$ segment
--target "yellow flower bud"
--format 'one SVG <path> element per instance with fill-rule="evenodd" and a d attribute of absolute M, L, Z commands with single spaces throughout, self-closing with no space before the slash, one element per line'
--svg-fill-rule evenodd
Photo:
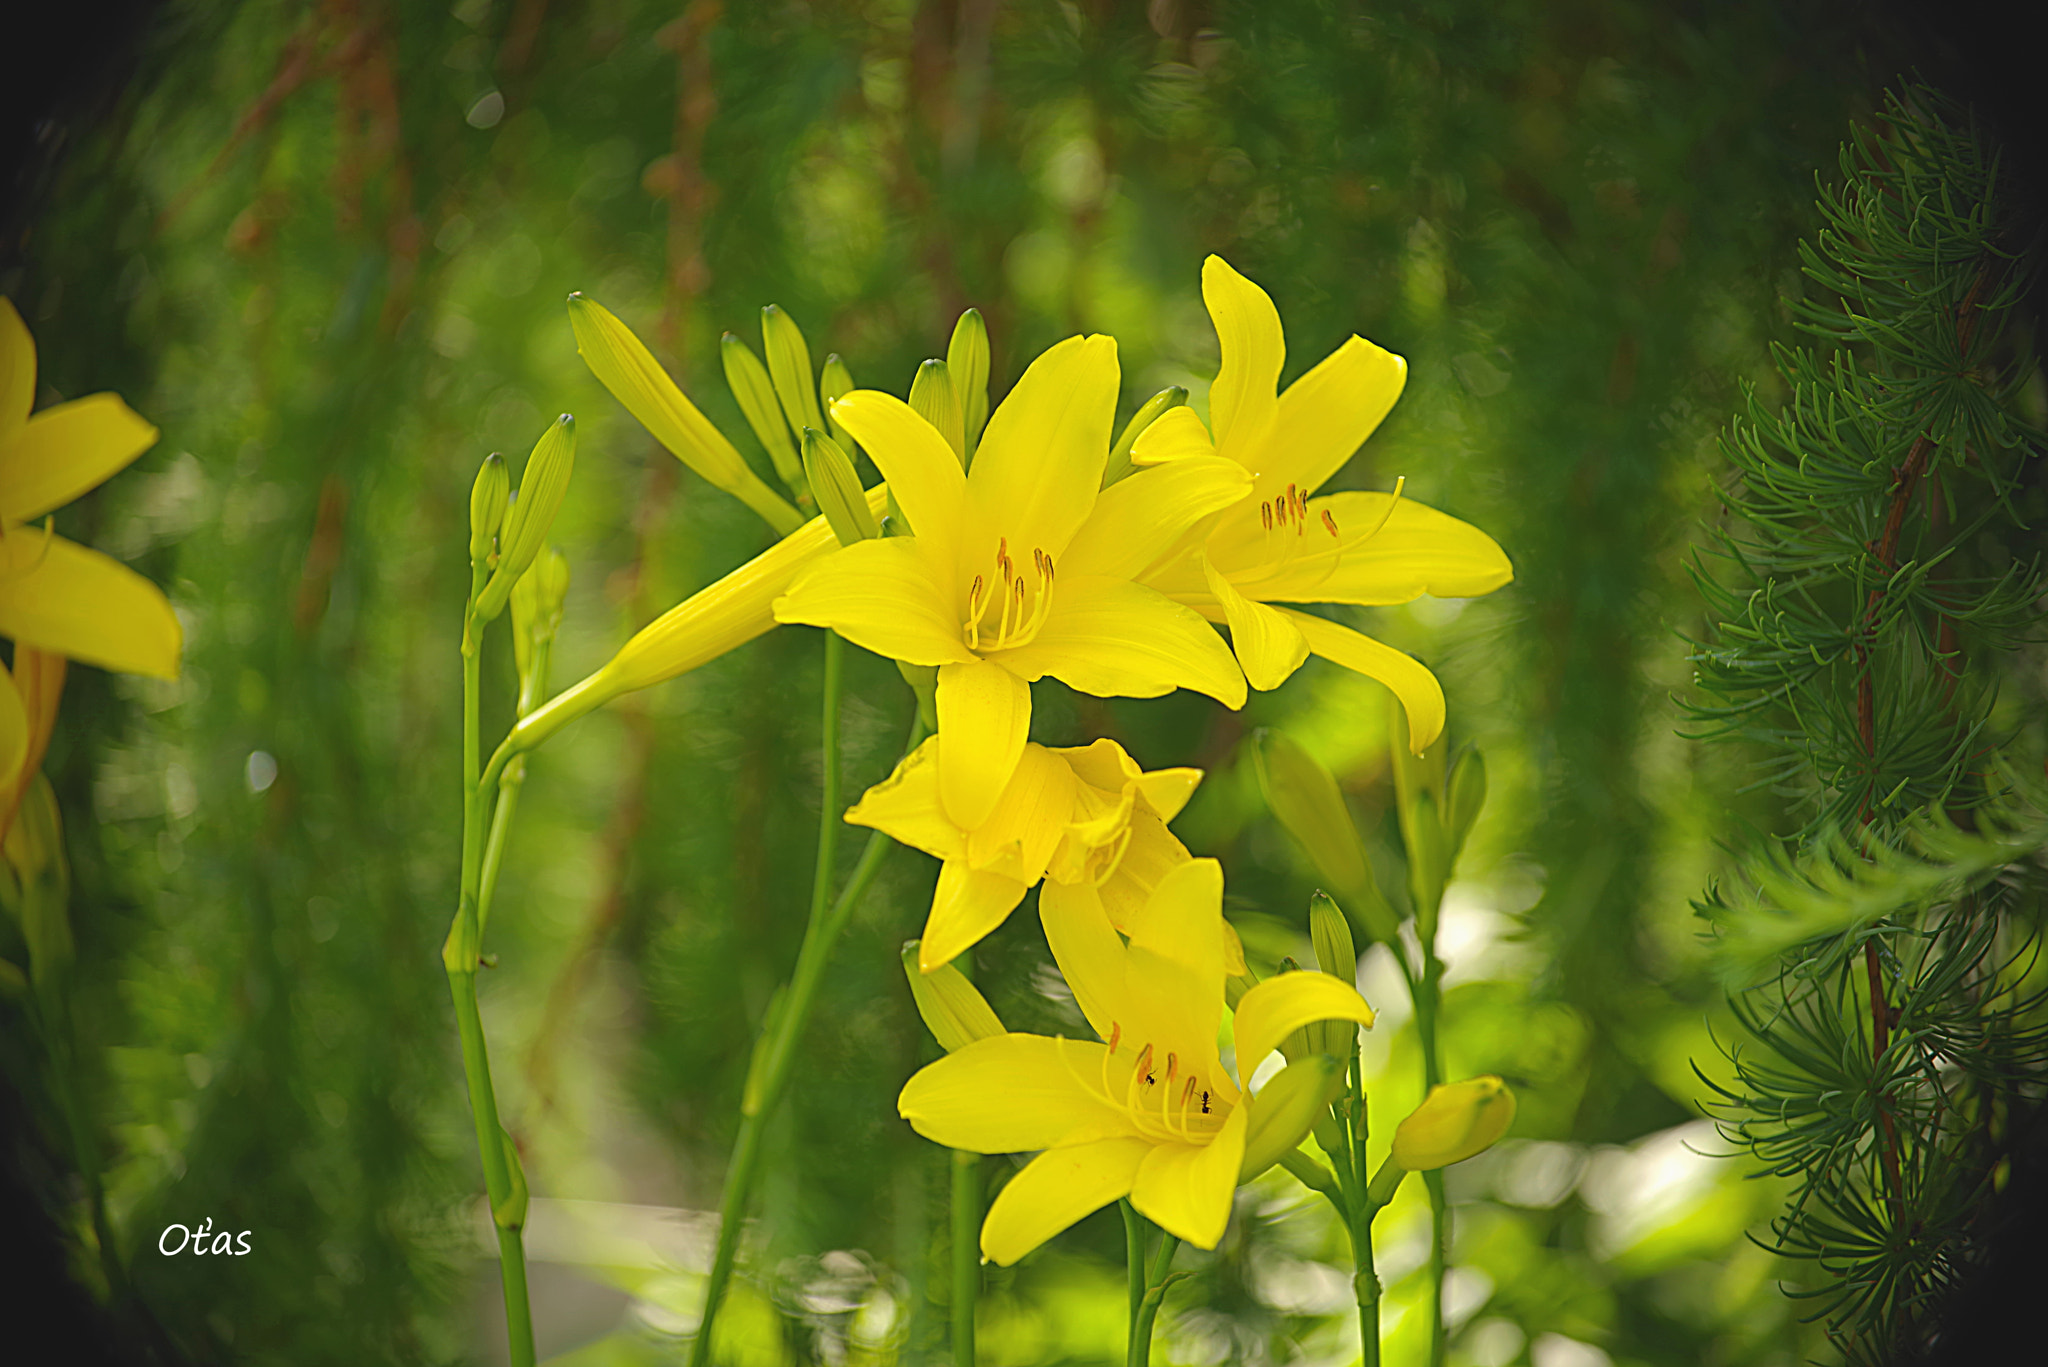
<path fill-rule="evenodd" d="M 1139 437 L 1155 421 L 1168 410 L 1186 403 L 1189 391 L 1183 387 L 1175 386 L 1161 391 L 1146 402 L 1126 425 L 1113 445 L 1105 466 L 1102 484 L 1105 488 L 1131 473 L 1135 468 L 1132 451 Z"/>
<path fill-rule="evenodd" d="M 1513 1094 L 1499 1076 L 1487 1075 L 1434 1087 L 1423 1104 L 1397 1126 L 1390 1157 L 1399 1168 L 1410 1171 L 1428 1171 L 1466 1160 L 1489 1148 L 1503 1136 L 1514 1118 L 1516 1103 Z"/>
<path fill-rule="evenodd" d="M 501 455 L 494 452 L 486 457 L 473 483 L 469 506 L 470 536 L 468 550 L 473 567 L 484 568 L 491 555 L 495 540 L 507 510 L 510 488 L 508 471 Z"/>
<path fill-rule="evenodd" d="M 1356 955 L 1351 931 L 1344 913 L 1326 893 L 1318 892 L 1311 898 L 1309 915 L 1311 936 L 1318 966 L 1323 972 L 1355 985 L 1357 970 Z M 1339 1059 L 1348 1059 L 1357 1039 L 1357 1026 L 1351 1021 L 1331 1020 L 1304 1027 L 1309 1048 Z"/>
<path fill-rule="evenodd" d="M 1251 1180 L 1301 1144 L 1318 1120 L 1328 1115 L 1331 1102 L 1344 1086 L 1344 1068 L 1336 1059 L 1316 1053 L 1282 1069 L 1252 1098 L 1239 1182 Z"/>
<path fill-rule="evenodd" d="M 908 401 L 911 408 L 939 431 L 964 467 L 967 463 L 963 408 L 950 375 L 950 370 L 946 362 L 934 359 L 922 362 L 913 378 Z"/>
<path fill-rule="evenodd" d="M 1252 750 L 1260 786 L 1274 815 L 1300 845 L 1323 880 L 1351 900 L 1373 938 L 1391 944 L 1398 930 L 1395 916 L 1377 890 L 1364 847 L 1332 774 L 1296 741 L 1281 732 L 1262 730 L 1255 735 Z"/>
<path fill-rule="evenodd" d="M 564 413 L 542 436 L 527 461 L 517 498 L 509 507 L 499 536 L 500 550 L 498 565 L 477 600 L 477 618 L 485 622 L 494 618 L 505 608 L 513 586 L 537 558 L 566 494 L 575 459 L 575 426 L 573 416 Z"/>
<path fill-rule="evenodd" d="M 978 1040 L 1006 1033 L 999 1018 L 971 982 L 949 962 L 927 973 L 919 969 L 920 941 L 907 941 L 902 952 L 902 962 L 918 1011 L 940 1046 L 950 1053 Z"/>
<path fill-rule="evenodd" d="M 871 511 L 851 459 L 836 441 L 815 429 L 806 429 L 803 434 L 803 471 L 818 507 L 842 545 L 881 536 L 879 527 Z"/>
<path fill-rule="evenodd" d="M 1447 831 L 1449 838 L 1451 860 L 1453 865 L 1484 804 L 1487 793 L 1486 772 L 1482 754 L 1475 748 L 1468 748 L 1458 759 L 1449 777 L 1446 804 Z"/>
<path fill-rule="evenodd" d="M 990 348 L 985 324 L 977 309 L 967 309 L 959 318 L 949 343 L 946 362 L 961 409 L 963 426 L 963 460 L 970 461 L 988 415 L 987 387 L 990 371 Z"/>
<path fill-rule="evenodd" d="M 832 405 L 840 398 L 854 390 L 855 384 L 842 358 L 836 352 L 827 356 L 823 366 L 819 390 L 830 434 L 849 453 L 854 452 L 856 444 L 850 434 L 831 414 Z"/>
<path fill-rule="evenodd" d="M 826 424 L 812 377 L 810 354 L 800 327 L 775 304 L 762 309 L 762 330 L 768 370 L 790 428 L 799 431 L 806 427 L 824 431 Z"/>
<path fill-rule="evenodd" d="M 797 455 L 768 371 L 759 359 L 740 338 L 728 331 L 721 339 L 721 357 L 728 383 L 749 425 L 767 451 L 779 477 L 788 485 L 796 487 L 800 473 Z"/>

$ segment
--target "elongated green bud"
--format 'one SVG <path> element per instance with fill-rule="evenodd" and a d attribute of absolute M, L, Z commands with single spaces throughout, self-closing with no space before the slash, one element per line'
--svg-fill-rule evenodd
<path fill-rule="evenodd" d="M 1433 942 L 1450 862 L 1445 830 L 1435 798 L 1428 790 L 1418 789 L 1402 804 L 1401 824 L 1409 860 L 1409 886 L 1417 920 L 1417 929 L 1425 943 Z"/>
<path fill-rule="evenodd" d="M 1454 864 L 1484 804 L 1487 793 L 1487 777 L 1482 753 L 1476 747 L 1466 749 L 1459 757 L 1450 774 L 1447 787 L 1447 827 L 1451 860 Z"/>
<path fill-rule="evenodd" d="M 1357 969 L 1356 955 L 1351 930 L 1345 915 L 1333 899 L 1319 891 L 1311 897 L 1309 915 L 1312 942 L 1319 970 L 1355 986 Z M 1335 1058 L 1348 1059 L 1357 1042 L 1357 1027 L 1352 1021 L 1328 1020 L 1306 1027 L 1309 1045 Z"/>
<path fill-rule="evenodd" d="M 470 560 L 474 569 L 486 568 L 492 555 L 497 534 L 505 517 L 510 495 L 509 474 L 502 456 L 494 452 L 485 458 L 473 483 L 469 506 L 470 537 L 468 547 Z"/>
<path fill-rule="evenodd" d="M 1125 426 L 1114 443 L 1104 469 L 1103 487 L 1107 487 L 1133 472 L 1132 451 L 1138 439 L 1147 428 L 1168 410 L 1186 403 L 1190 391 L 1183 387 L 1175 386 L 1161 391 L 1146 402 Z"/>
<path fill-rule="evenodd" d="M 1494 1144 L 1504 1135 L 1515 1115 L 1517 1100 L 1500 1077 L 1488 1075 L 1434 1087 L 1421 1106 L 1399 1124 L 1393 1142 L 1390 1160 L 1407 1171 L 1429 1171 L 1471 1158 Z"/>
<path fill-rule="evenodd" d="M 574 464 L 576 446 L 574 417 L 564 413 L 542 436 L 527 460 L 516 499 L 511 503 L 501 529 L 499 561 L 477 602 L 477 618 L 485 622 L 494 618 L 504 609 L 514 584 L 526 572 L 542 548 L 567 491 Z"/>
<path fill-rule="evenodd" d="M 965 469 L 967 458 L 961 405 L 946 362 L 932 359 L 922 362 L 914 377 L 909 394 L 909 406 L 941 433 Z"/>
<path fill-rule="evenodd" d="M 544 675 L 550 649 L 560 624 L 569 583 L 569 567 L 566 557 L 555 547 L 547 547 L 515 585 L 509 599 L 516 669 L 519 680 L 518 714 L 523 717 L 538 704 L 545 689 Z"/>
<path fill-rule="evenodd" d="M 833 403 L 856 388 L 848 367 L 836 352 L 827 356 L 823 366 L 819 390 L 830 434 L 850 454 L 858 448 L 850 434 L 833 416 L 831 411 Z"/>
<path fill-rule="evenodd" d="M 880 536 L 879 526 L 872 514 L 851 459 L 836 441 L 815 429 L 807 428 L 803 434 L 803 470 L 818 506 L 842 545 Z"/>
<path fill-rule="evenodd" d="M 60 812 L 49 777 L 38 770 L 23 788 L 13 822 L 0 842 L 0 903 L 16 918 L 28 953 L 30 981 L 41 991 L 53 991 L 74 957 L 74 939 L 68 913 L 70 874 L 65 854 Z"/>
<path fill-rule="evenodd" d="M 949 343 L 946 361 L 961 408 L 964 444 L 961 449 L 963 460 L 970 463 L 989 412 L 987 389 L 991 366 L 989 341 L 984 321 L 978 310 L 969 308 L 959 317 Z"/>
<path fill-rule="evenodd" d="M 769 373 L 790 428 L 799 432 L 807 426 L 824 432 L 827 428 L 812 375 L 810 356 L 806 342 L 797 324 L 777 306 L 769 305 L 762 310 L 763 339 Z"/>
<path fill-rule="evenodd" d="M 1320 1117 L 1328 1116 L 1331 1103 L 1344 1086 L 1344 1068 L 1336 1059 L 1317 1053 L 1281 1069 L 1250 1101 L 1245 1145 L 1238 1181 L 1245 1182 L 1265 1171 L 1289 1152 L 1298 1148 Z"/>
<path fill-rule="evenodd" d="M 903 946 L 901 961 L 920 1015 L 939 1044 L 950 1053 L 975 1041 L 1006 1033 L 999 1018 L 967 977 L 949 962 L 927 973 L 919 969 L 920 942 L 912 939 Z"/>
<path fill-rule="evenodd" d="M 721 356 L 728 383 L 749 425 L 767 451 L 779 477 L 792 488 L 799 487 L 800 472 L 797 454 L 767 369 L 746 344 L 734 334 L 726 332 L 721 339 Z"/>
<path fill-rule="evenodd" d="M 1397 932 L 1397 919 L 1376 888 L 1367 854 L 1332 774 L 1302 746 L 1284 733 L 1263 729 L 1253 736 L 1254 767 L 1270 809 L 1308 856 L 1321 878 L 1347 898 L 1373 939 L 1392 944 Z"/>

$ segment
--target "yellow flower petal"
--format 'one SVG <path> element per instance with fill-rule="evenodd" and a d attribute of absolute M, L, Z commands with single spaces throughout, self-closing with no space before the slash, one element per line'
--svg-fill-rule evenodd
<path fill-rule="evenodd" d="M 1130 823 L 1130 838 L 1113 872 L 1096 890 L 1104 913 L 1117 929 L 1127 931 L 1149 900 L 1161 877 L 1191 857 L 1183 844 L 1168 831 L 1160 818 L 1144 812 L 1133 812 Z"/>
<path fill-rule="evenodd" d="M 976 870 L 957 860 L 944 862 L 922 937 L 919 959 L 920 970 L 929 972 L 951 961 L 1001 924 L 1029 890 L 1029 882 L 999 874 Z"/>
<path fill-rule="evenodd" d="M 1079 785 L 1071 767 L 1052 751 L 1027 742 L 994 809 L 981 825 L 968 831 L 966 856 L 969 866 L 1036 883 L 1066 831 L 1067 822 L 1075 807 Z"/>
<path fill-rule="evenodd" d="M 1063 977 L 1088 1022 L 1102 1039 L 1108 1040 L 1123 1009 L 1125 990 L 1125 948 L 1106 916 L 1093 888 L 1086 885 L 1047 882 L 1040 889 L 1039 913 L 1049 947 Z"/>
<path fill-rule="evenodd" d="M 1425 594 L 1441 597 L 1473 597 L 1492 592 L 1513 580 L 1513 567 L 1496 541 L 1476 527 L 1409 499 L 1394 500 L 1389 493 L 1346 492 L 1310 501 L 1308 520 L 1314 530 L 1327 510 L 1339 527 L 1339 549 L 1334 564 L 1325 556 L 1302 556 L 1278 573 L 1239 588 L 1260 601 L 1322 602 L 1382 605 L 1403 604 Z M 1219 564 L 1232 563 L 1212 544 Z"/>
<path fill-rule="evenodd" d="M 0 449 L 4 446 L 27 420 L 33 404 L 36 375 L 36 355 L 32 337 L 11 300 L 0 295 Z"/>
<path fill-rule="evenodd" d="M 1163 1229 L 1200 1248 L 1213 1250 L 1226 1230 L 1244 1151 L 1247 1122 L 1247 1108 L 1240 1106 L 1233 1109 L 1215 1138 L 1205 1145 L 1161 1144 L 1152 1149 L 1140 1166 L 1129 1195 L 1134 1207 Z"/>
<path fill-rule="evenodd" d="M 1411 751 L 1419 756 L 1442 732 L 1447 712 L 1441 686 L 1427 667 L 1407 655 L 1348 628 L 1304 613 L 1281 609 L 1304 634 L 1313 653 L 1381 682 L 1399 698 L 1408 719 Z"/>
<path fill-rule="evenodd" d="M 1086 524 L 1081 528 L 1056 569 L 1068 579 L 1099 575 L 1137 579 L 1186 541 L 1201 537 L 1205 519 L 1247 498 L 1253 483 L 1241 466 L 1217 456 L 1203 455 L 1135 473 L 1102 491 Z"/>
<path fill-rule="evenodd" d="M 1113 578 L 1093 577 L 1059 583 L 1047 620 L 1030 644 L 994 656 L 1027 681 L 1049 674 L 1079 691 L 1099 696 L 1155 697 L 1185 686 L 1213 697 L 1233 708 L 1244 705 L 1245 682 L 1233 656 L 1200 614 L 1144 586 Z"/>
<path fill-rule="evenodd" d="M 968 545 L 962 549 L 971 561 L 994 560 L 998 533 L 1009 536 L 1009 554 L 1021 564 L 1033 549 L 1041 549 L 1059 561 L 1093 506 L 1109 450 L 1119 379 L 1115 340 L 1109 336 L 1068 337 L 1036 358 L 988 420 L 967 479 L 968 519 L 986 545 Z M 912 513 L 913 527 L 923 528 Z"/>
<path fill-rule="evenodd" d="M 1224 950 L 1221 909 L 1223 881 L 1220 863 L 1212 859 L 1193 859 L 1169 869 L 1160 879 L 1146 905 L 1130 922 L 1125 994 L 1134 1038 L 1153 1041 L 1162 1052 L 1170 1048 L 1180 1053 L 1185 1067 L 1214 1073 L 1206 1064 L 1216 1056 L 1215 1042 L 1223 1009 Z"/>
<path fill-rule="evenodd" d="M 1203 771 L 1192 767 L 1178 767 L 1146 772 L 1137 779 L 1140 795 L 1161 821 L 1171 822 L 1184 807 L 1203 777 Z"/>
<path fill-rule="evenodd" d="M 1006 1033 L 998 1017 L 975 987 L 957 968 L 945 963 L 927 971 L 921 963 L 911 964 L 912 946 L 906 945 L 904 952 L 905 967 L 917 1009 L 937 1042 L 950 1053 L 981 1039 L 997 1037 Z"/>
<path fill-rule="evenodd" d="M 948 1147 L 983 1153 L 1023 1152 L 1132 1134 L 1132 1122 L 1121 1106 L 1112 1106 L 1098 1093 L 1107 1049 L 1100 1043 L 1010 1033 L 969 1044 L 913 1074 L 899 1097 L 899 1112 L 923 1136 Z"/>
<path fill-rule="evenodd" d="M 862 541 L 833 551 L 805 567 L 791 582 L 788 593 L 774 602 L 774 620 L 826 626 L 857 645 L 911 665 L 942 665 L 970 662 L 977 658 L 964 645 L 951 603 L 949 568 L 936 560 L 928 542 L 922 537 L 891 537 Z"/>
<path fill-rule="evenodd" d="M 1375 1013 L 1352 985 L 1322 972 L 1296 971 L 1265 979 L 1245 993 L 1236 1010 L 1233 1035 L 1240 1077 L 1248 1077 L 1285 1037 L 1305 1025 L 1325 1020 L 1347 1020 L 1371 1027 Z"/>
<path fill-rule="evenodd" d="M 1201 291 L 1219 338 L 1222 364 L 1209 396 L 1210 422 L 1218 452 L 1257 472 L 1258 468 L 1248 457 L 1258 451 L 1278 412 L 1277 388 L 1286 350 L 1280 318 L 1268 294 L 1214 254 L 1204 261 Z"/>
<path fill-rule="evenodd" d="M 832 418 L 846 428 L 869 454 L 894 494 L 913 535 L 931 550 L 933 562 L 947 567 L 948 611 L 956 609 L 952 599 L 953 569 L 959 556 L 959 531 L 966 499 L 966 477 L 956 456 L 942 435 L 906 403 L 892 395 L 875 390 L 857 390 L 838 399 L 831 408 Z"/>
<path fill-rule="evenodd" d="M 1132 449 L 1132 462 L 1140 466 L 1151 466 L 1196 456 L 1214 456 L 1216 452 L 1208 430 L 1191 407 L 1179 405 L 1162 414 L 1139 435 Z"/>
<path fill-rule="evenodd" d="M 30 744 L 29 727 L 26 707 L 12 677 L 4 666 L 0 666 L 0 810 L 11 817 L 15 787 L 20 777 Z"/>
<path fill-rule="evenodd" d="M 981 1233 L 981 1252 L 987 1260 L 1006 1267 L 1087 1215 L 1130 1192 L 1140 1165 L 1151 1151 L 1151 1145 L 1137 1138 L 1114 1138 L 1050 1149 L 1039 1155 L 1014 1176 L 993 1201 Z"/>
<path fill-rule="evenodd" d="M 987 821 L 1021 759 L 1029 728 L 1031 703 L 1028 683 L 1001 665 L 987 660 L 941 664 L 936 689 L 939 800 L 942 810 L 957 825 L 970 831 Z"/>
<path fill-rule="evenodd" d="M 1277 417 L 1249 465 L 1259 476 L 1259 497 L 1271 497 L 1295 483 L 1304 493 L 1316 489 L 1342 466 L 1377 427 L 1403 391 L 1406 375 L 1405 359 L 1355 335 L 1294 383 L 1279 397 Z"/>
<path fill-rule="evenodd" d="M 965 858 L 967 848 L 966 835 L 939 810 L 937 790 L 937 738 L 932 736 L 899 763 L 889 777 L 868 790 L 844 816 L 846 822 L 883 831 L 894 839 L 943 860 Z"/>
<path fill-rule="evenodd" d="M 1312 1054 L 1296 1060 L 1271 1079 L 1247 1104 L 1248 1119 L 1245 1148 L 1239 1175 L 1240 1182 L 1249 1181 L 1303 1142 L 1316 1120 L 1327 1114 L 1330 1103 L 1343 1089 L 1343 1066 L 1337 1059 L 1321 1054 Z"/>
<path fill-rule="evenodd" d="M 159 430 L 138 416 L 117 395 L 102 393 L 52 407 L 31 417 L 0 450 L 0 523 L 11 524 L 35 519 L 96 487 L 135 459 L 157 441 Z"/>
<path fill-rule="evenodd" d="M 0 635 L 45 651 L 112 670 L 172 679 L 178 676 L 182 629 L 166 597 L 153 583 L 101 553 L 31 527 L 13 527 L 0 538 Z"/>
<path fill-rule="evenodd" d="M 1233 649 L 1251 687 L 1263 691 L 1275 690 L 1304 663 L 1310 651 L 1306 637 L 1282 612 L 1244 598 L 1218 570 L 1204 559 L 1205 576 L 1210 590 L 1221 606 L 1231 630 Z"/>

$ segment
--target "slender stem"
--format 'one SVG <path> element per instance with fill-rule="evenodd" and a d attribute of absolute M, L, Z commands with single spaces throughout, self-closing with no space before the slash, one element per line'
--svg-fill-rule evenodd
<path fill-rule="evenodd" d="M 483 850 L 483 797 L 477 774 L 480 751 L 480 663 L 476 646 L 477 623 L 466 623 L 463 656 L 463 818 L 462 863 L 458 906 L 443 955 L 460 1036 L 465 1076 L 490 1208 L 497 1233 L 507 1324 L 509 1358 L 514 1367 L 532 1367 L 536 1360 L 522 1242 L 523 1209 L 516 1207 L 506 1138 L 498 1115 L 476 989 L 480 942 L 478 896 Z"/>
<path fill-rule="evenodd" d="M 722 1194 L 720 1224 L 701 1317 L 691 1349 L 690 1367 L 705 1367 L 710 1362 L 712 1331 L 735 1264 L 741 1225 L 753 1194 L 765 1126 L 781 1097 L 833 946 L 874 879 L 893 842 L 878 830 L 870 836 L 848 883 L 827 911 L 825 901 L 831 879 L 827 857 L 836 850 L 838 707 L 840 641 L 827 634 L 823 731 L 829 747 L 825 762 L 827 793 L 820 819 L 820 869 L 814 877 L 812 911 L 780 1012 L 764 1024 L 772 1033 L 759 1053 L 745 1089 L 740 1125 Z M 914 720 L 903 753 L 908 754 L 925 736 L 921 720 Z"/>
<path fill-rule="evenodd" d="M 1119 1201 L 1125 1232 L 1127 1259 L 1127 1359 L 1132 1349 L 1137 1319 L 1146 1288 L 1146 1244 L 1145 1223 L 1127 1197 Z"/>
<path fill-rule="evenodd" d="M 1349 1229 L 1354 1255 L 1354 1294 L 1359 1313 L 1362 1367 L 1379 1367 L 1381 1347 L 1379 1321 L 1380 1285 L 1375 1268 L 1371 1226 L 1378 1209 L 1371 1204 L 1366 1173 L 1369 1115 L 1362 1077 L 1362 1060 L 1354 1043 L 1349 1066 L 1350 1120 L 1347 1137 L 1349 1164 L 1347 1191 L 1349 1199 Z"/>
<path fill-rule="evenodd" d="M 477 904 L 478 937 L 480 942 L 487 925 L 512 820 L 516 810 L 526 771 L 523 755 L 506 768 L 498 782 L 498 799 L 495 805 L 484 850 Z"/>
<path fill-rule="evenodd" d="M 1148 1288 L 1141 1299 L 1137 1316 L 1133 1324 L 1129 1349 L 1128 1367 L 1149 1367 L 1149 1357 L 1155 1321 L 1163 1302 L 1171 1263 L 1181 1242 L 1178 1237 L 1162 1230 L 1161 1243 L 1153 1259 Z"/>
<path fill-rule="evenodd" d="M 953 1367 L 973 1367 L 976 1360 L 975 1322 L 981 1277 L 977 1231 L 981 1218 L 980 1155 L 956 1149 L 951 1154 L 950 1223 L 951 1246 L 951 1335 Z"/>
<path fill-rule="evenodd" d="M 1431 1208 L 1430 1285 L 1428 1304 L 1428 1367 L 1444 1367 L 1446 1346 L 1443 1304 L 1449 1229 L 1449 1214 L 1440 1171 L 1424 1173 Z M 1442 965 L 1435 955 L 1433 943 L 1422 942 L 1422 971 L 1413 984 L 1416 1020 L 1423 1066 L 1424 1097 L 1444 1080 L 1437 1025 L 1441 1003 L 1440 988 Z"/>

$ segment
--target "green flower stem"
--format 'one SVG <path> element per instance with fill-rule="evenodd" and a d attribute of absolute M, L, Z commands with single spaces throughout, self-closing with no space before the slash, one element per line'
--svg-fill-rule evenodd
<path fill-rule="evenodd" d="M 1378 1209 L 1372 1204 L 1366 1173 L 1369 1118 L 1360 1053 L 1354 1036 L 1348 1070 L 1349 1125 L 1344 1128 L 1346 1154 L 1342 1156 L 1346 1213 L 1354 1255 L 1353 1285 L 1361 1332 L 1361 1367 L 1378 1367 L 1381 1357 L 1379 1310 L 1381 1287 L 1375 1268 L 1371 1226 Z"/>
<path fill-rule="evenodd" d="M 1137 1320 L 1146 1289 L 1146 1245 L 1145 1222 L 1126 1197 L 1119 1201 L 1126 1237 L 1128 1287 L 1127 1292 L 1127 1359 L 1131 1350 L 1130 1343 L 1134 1338 Z"/>
<path fill-rule="evenodd" d="M 478 937 L 480 943 L 487 925 L 509 832 L 526 772 L 525 758 L 521 756 L 506 767 L 498 781 L 498 799 L 494 808 L 484 852 L 477 902 Z"/>
<path fill-rule="evenodd" d="M 1443 1303 L 1449 1233 L 1449 1215 L 1441 1171 L 1431 1171 L 1424 1174 L 1431 1210 L 1432 1225 L 1429 1264 L 1431 1287 L 1428 1303 L 1428 1367 L 1443 1367 L 1447 1355 Z M 1441 1003 L 1440 982 L 1444 966 L 1435 956 L 1433 942 L 1423 942 L 1421 974 L 1410 979 L 1423 1067 L 1424 1097 L 1444 1079 L 1437 1026 Z"/>
<path fill-rule="evenodd" d="M 1132 1325 L 1128 1353 L 1128 1367 L 1148 1367 L 1154 1325 L 1168 1285 L 1177 1278 L 1168 1276 L 1171 1264 L 1181 1242 L 1178 1237 L 1162 1230 L 1162 1240 L 1154 1259 L 1148 1280 L 1149 1284 L 1142 1297 Z"/>
<path fill-rule="evenodd" d="M 972 1367 L 976 1360 L 975 1321 L 981 1278 L 977 1230 L 982 1216 L 980 1155 L 955 1149 L 951 1154 L 950 1222 L 952 1275 L 951 1304 L 952 1367 Z"/>
<path fill-rule="evenodd" d="M 831 873 L 830 856 L 836 849 L 838 823 L 838 728 L 841 640 L 828 632 L 826 640 L 823 718 L 825 800 L 820 814 L 819 865 L 814 880 L 811 914 L 781 1009 L 763 1023 L 771 1035 L 758 1052 L 745 1089 L 740 1125 L 723 1190 L 718 1238 L 707 1283 L 703 1311 L 691 1349 L 691 1367 L 705 1367 L 710 1361 L 712 1330 L 734 1266 L 742 1221 L 752 1196 L 761 1156 L 763 1133 L 785 1087 L 832 948 L 879 871 L 882 860 L 894 843 L 879 831 L 871 834 L 849 881 L 837 899 L 827 907 Z M 921 720 L 914 720 L 903 752 L 908 755 L 926 736 Z M 491 763 L 498 768 L 511 759 L 503 746 Z"/>
<path fill-rule="evenodd" d="M 513 1367 L 532 1367 L 536 1360 L 522 1240 L 524 1202 L 516 1202 L 506 1139 L 498 1114 L 476 990 L 481 938 L 478 893 L 483 860 L 484 792 L 476 774 L 480 751 L 480 663 L 476 647 L 480 626 L 472 617 L 465 624 L 463 659 L 463 817 L 462 862 L 458 906 L 443 954 L 459 1030 L 465 1075 L 488 1197 L 497 1236 L 507 1321 L 509 1356 Z"/>

